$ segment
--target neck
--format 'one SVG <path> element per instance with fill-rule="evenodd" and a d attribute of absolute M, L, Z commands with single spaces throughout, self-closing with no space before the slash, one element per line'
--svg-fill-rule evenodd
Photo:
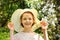
<path fill-rule="evenodd" d="M 32 29 L 33 28 L 24 28 L 23 32 L 33 32 Z"/>

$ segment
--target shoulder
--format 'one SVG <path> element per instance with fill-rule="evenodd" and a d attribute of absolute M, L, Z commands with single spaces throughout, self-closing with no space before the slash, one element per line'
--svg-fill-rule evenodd
<path fill-rule="evenodd" d="M 38 35 L 39 40 L 44 40 L 42 36 L 39 34 Z"/>
<path fill-rule="evenodd" d="M 14 34 L 14 40 L 17 40 L 21 37 L 22 33 L 18 33 Z"/>
<path fill-rule="evenodd" d="M 19 33 L 15 33 L 17 34 L 14 34 L 14 40 L 18 40 L 18 37 Z"/>
<path fill-rule="evenodd" d="M 20 32 L 15 34 L 14 35 L 15 39 L 16 38 L 21 36 L 23 34 Z"/>
<path fill-rule="evenodd" d="M 42 36 L 40 34 L 36 33 L 36 35 L 34 37 L 40 40 L 44 40 Z"/>

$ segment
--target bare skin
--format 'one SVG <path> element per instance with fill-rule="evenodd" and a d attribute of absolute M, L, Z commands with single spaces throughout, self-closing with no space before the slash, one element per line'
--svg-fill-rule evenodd
<path fill-rule="evenodd" d="M 25 13 L 24 12 L 22 19 L 22 24 L 24 25 L 24 29 L 23 32 L 33 32 L 31 26 L 32 28 L 33 20 L 34 22 L 33 17 L 32 15 L 28 13 L 29 14 Z M 41 27 L 42 25 L 42 29 L 44 36 L 44 40 L 48 40 L 47 27 L 48 26 L 47 23 L 48 22 L 42 21 L 40 23 Z M 14 24 L 11 22 L 8 23 L 8 27 L 10 30 L 10 39 L 13 40 L 14 40 Z M 28 16 L 28 17 L 27 18 L 27 16 Z"/>

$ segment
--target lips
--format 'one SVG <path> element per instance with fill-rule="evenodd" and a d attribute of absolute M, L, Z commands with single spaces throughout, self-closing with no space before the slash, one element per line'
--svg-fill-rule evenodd
<path fill-rule="evenodd" d="M 25 25 L 30 25 L 32 23 L 25 23 Z"/>

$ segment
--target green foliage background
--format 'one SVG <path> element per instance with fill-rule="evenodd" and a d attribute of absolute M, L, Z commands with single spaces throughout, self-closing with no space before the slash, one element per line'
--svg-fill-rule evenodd
<path fill-rule="evenodd" d="M 26 5 L 25 0 L 0 0 L 0 40 L 10 40 L 10 34 L 9 30 L 7 26 L 7 24 L 10 20 L 12 13 L 17 9 L 22 8 L 20 9 L 29 8 L 27 4 Z M 60 26 L 56 28 L 59 28 L 56 30 L 54 26 L 53 28 L 53 24 L 51 29 L 50 27 L 50 31 L 48 31 L 49 36 L 50 40 L 56 40 L 60 40 L 60 38 L 58 39 L 56 39 L 55 35 L 57 34 L 57 31 L 60 36 Z M 56 6 L 56 8 L 55 8 L 58 14 L 59 12 L 60 14 L 60 11 L 58 11 L 58 6 L 60 5 L 60 1 L 59 0 L 55 1 L 57 0 L 50 0 L 48 1 L 52 1 Z M 35 31 L 38 33 L 40 33 L 41 30 L 39 30 L 40 28 Z M 46 2 L 47 0 L 40 0 L 41 2 L 44 1 Z M 42 4 L 42 6 L 43 6 L 43 5 Z M 59 15 L 59 17 L 60 17 L 60 16 Z"/>

